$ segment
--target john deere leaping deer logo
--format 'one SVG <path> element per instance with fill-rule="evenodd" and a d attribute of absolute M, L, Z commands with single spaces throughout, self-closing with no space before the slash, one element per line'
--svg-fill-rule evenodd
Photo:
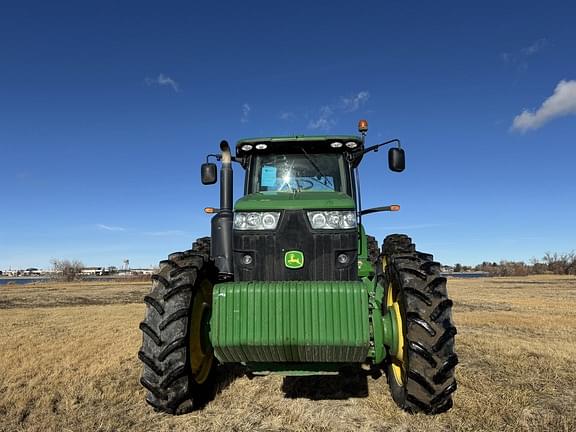
<path fill-rule="evenodd" d="M 285 259 L 284 259 L 286 267 L 292 269 L 298 269 L 303 267 L 304 263 L 304 254 L 300 251 L 295 250 L 291 251 L 287 251 L 285 254 Z"/>

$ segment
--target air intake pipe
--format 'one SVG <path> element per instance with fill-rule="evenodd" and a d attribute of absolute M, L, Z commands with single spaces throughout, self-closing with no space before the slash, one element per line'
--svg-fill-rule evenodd
<path fill-rule="evenodd" d="M 220 143 L 221 155 L 220 201 L 220 209 L 216 215 L 212 218 L 211 225 L 211 256 L 215 259 L 215 264 L 219 271 L 220 278 L 227 281 L 233 277 L 233 248 L 232 244 L 233 238 L 232 228 L 233 224 L 233 181 L 232 158 L 228 142 L 224 140 Z"/>

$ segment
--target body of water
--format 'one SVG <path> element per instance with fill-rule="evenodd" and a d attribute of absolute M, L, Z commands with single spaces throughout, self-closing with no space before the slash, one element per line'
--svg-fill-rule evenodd
<path fill-rule="evenodd" d="M 49 280 L 46 278 L 37 278 L 39 277 L 32 278 L 22 277 L 18 277 L 16 278 L 0 278 L 0 285 L 13 284 L 23 285 L 38 282 L 43 282 Z"/>

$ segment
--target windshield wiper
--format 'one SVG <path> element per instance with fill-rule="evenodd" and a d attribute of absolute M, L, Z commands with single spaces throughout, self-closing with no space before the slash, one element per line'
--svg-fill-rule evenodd
<path fill-rule="evenodd" d="M 311 164 L 317 172 L 319 176 L 324 178 L 324 182 L 322 182 L 318 180 L 317 181 L 325 186 L 334 188 L 332 183 L 328 184 L 329 182 L 328 177 L 324 174 L 313 160 L 307 153 L 302 146 L 300 149 L 303 153 L 306 158 Z"/>

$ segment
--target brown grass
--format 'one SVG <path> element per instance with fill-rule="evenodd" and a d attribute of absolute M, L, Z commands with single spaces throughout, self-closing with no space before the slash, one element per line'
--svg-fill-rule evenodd
<path fill-rule="evenodd" d="M 455 302 L 454 315 L 458 328 L 457 349 L 461 362 L 457 370 L 459 389 L 455 396 L 455 406 L 449 413 L 434 417 L 404 414 L 391 401 L 384 378 L 376 380 L 369 377 L 255 378 L 222 376 L 222 390 L 216 400 L 200 411 L 177 417 L 154 413 L 143 401 L 144 392 L 138 383 L 140 364 L 136 357 L 141 337 L 137 326 L 145 311 L 141 299 L 148 289 L 148 283 L 90 283 L 0 287 L 0 430 L 107 431 L 135 430 L 264 431 L 570 431 L 576 431 L 576 277 L 540 276 L 521 278 L 501 278 L 449 281 L 449 290 Z"/>

